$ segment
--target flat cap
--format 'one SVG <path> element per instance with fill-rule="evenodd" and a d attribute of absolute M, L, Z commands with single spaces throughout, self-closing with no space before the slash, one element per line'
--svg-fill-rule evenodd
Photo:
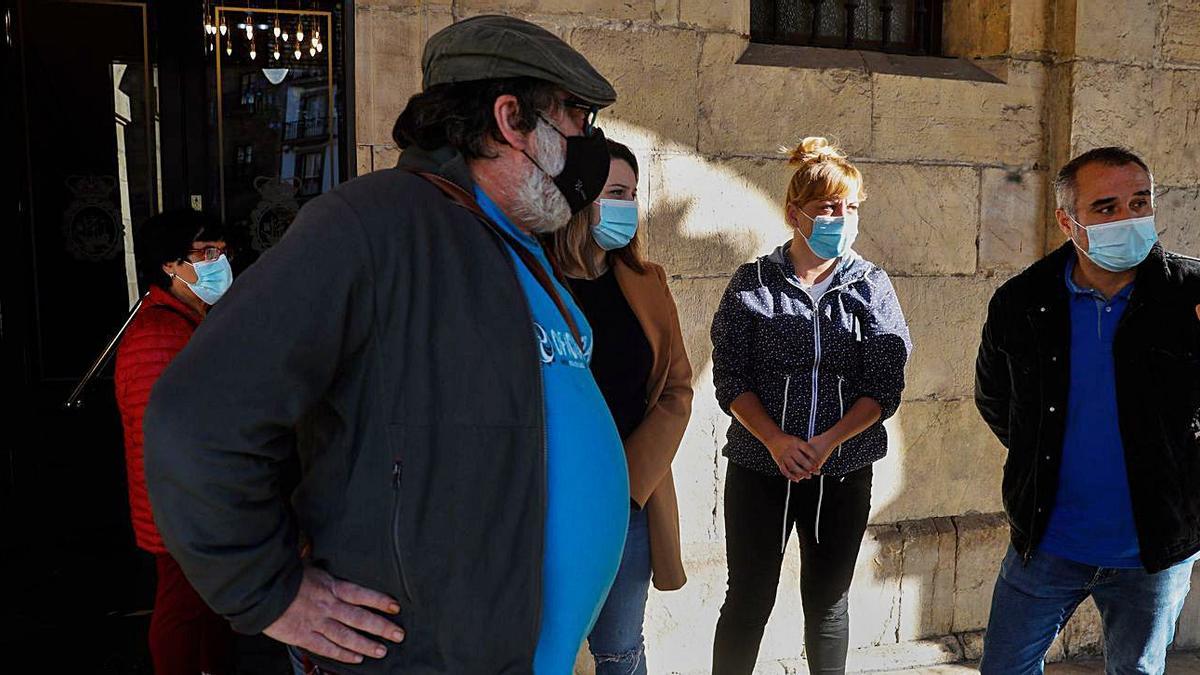
<path fill-rule="evenodd" d="M 602 107 L 610 105 L 616 101 L 616 93 L 611 84 L 578 52 L 552 33 L 534 24 L 512 17 L 497 15 L 482 15 L 458 22 L 432 35 L 426 43 L 422 59 L 423 85 L 425 89 L 442 84 L 517 77 L 532 77 L 556 84 L 585 102 Z"/>

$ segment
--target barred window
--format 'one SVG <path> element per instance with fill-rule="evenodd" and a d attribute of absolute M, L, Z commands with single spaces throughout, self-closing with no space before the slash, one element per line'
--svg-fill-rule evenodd
<path fill-rule="evenodd" d="M 756 43 L 794 45 L 868 50 L 911 55 L 940 55 L 942 0 L 751 0 L 751 40 Z"/>

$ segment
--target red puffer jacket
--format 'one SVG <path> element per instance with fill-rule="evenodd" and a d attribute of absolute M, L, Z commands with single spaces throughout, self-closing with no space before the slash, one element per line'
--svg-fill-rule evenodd
<path fill-rule="evenodd" d="M 154 286 L 122 339 L 116 355 L 115 378 L 116 398 L 124 429 L 126 462 L 131 515 L 137 546 L 151 553 L 158 554 L 167 552 L 154 522 L 145 481 L 143 454 L 143 416 L 153 386 L 171 361 L 186 345 L 201 319 L 200 315 L 162 288 Z"/>

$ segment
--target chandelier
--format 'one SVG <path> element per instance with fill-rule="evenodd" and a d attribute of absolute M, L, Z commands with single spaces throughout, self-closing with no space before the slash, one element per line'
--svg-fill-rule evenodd
<path fill-rule="evenodd" d="M 236 8 L 225 6 L 215 6 L 210 10 L 207 0 L 204 4 L 204 30 L 208 52 L 223 48 L 227 56 L 232 56 L 235 51 L 245 54 L 254 62 L 262 49 L 264 60 L 283 63 L 311 58 L 324 51 L 322 27 L 327 17 L 326 13 L 297 10 L 258 8 Z"/>

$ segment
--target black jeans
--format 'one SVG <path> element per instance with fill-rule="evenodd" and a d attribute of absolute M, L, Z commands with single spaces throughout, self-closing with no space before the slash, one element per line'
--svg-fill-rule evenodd
<path fill-rule="evenodd" d="M 841 477 L 825 477 L 823 497 L 818 477 L 793 484 L 787 518 L 788 537 L 794 527 L 799 536 L 801 556 L 800 588 L 805 620 L 805 646 L 810 673 L 844 673 L 849 639 L 848 592 L 869 514 L 873 470 L 870 465 Z M 724 497 L 728 569 L 728 589 L 717 625 L 712 668 L 713 675 L 748 675 L 753 671 L 763 633 L 774 604 L 783 558 L 781 551 L 786 484 L 782 477 L 770 477 L 730 462 L 726 478 Z M 819 533 L 817 527 L 819 501 Z"/>

